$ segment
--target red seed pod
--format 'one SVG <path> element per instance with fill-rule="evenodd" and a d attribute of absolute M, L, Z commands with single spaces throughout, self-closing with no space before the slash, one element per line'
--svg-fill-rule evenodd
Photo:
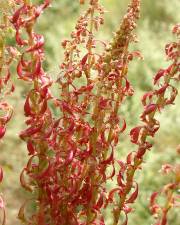
<path fill-rule="evenodd" d="M 139 138 L 140 132 L 143 127 L 141 126 L 139 126 L 134 128 L 130 131 L 131 141 L 131 142 L 137 144 Z"/>
<path fill-rule="evenodd" d="M 120 167 L 120 172 L 123 173 L 125 172 L 123 171 L 125 171 L 127 167 L 126 163 L 125 163 L 121 160 L 116 160 Z"/>
<path fill-rule="evenodd" d="M 7 74 L 4 79 L 4 84 L 6 85 L 7 84 L 9 80 L 11 75 L 9 69 L 8 70 Z"/>
<path fill-rule="evenodd" d="M 109 192 L 108 199 L 107 201 L 110 202 L 108 201 L 113 202 L 114 194 L 117 192 L 121 191 L 121 188 L 115 188 L 113 189 Z"/>
<path fill-rule="evenodd" d="M 125 83 L 125 87 L 123 89 L 124 92 L 128 92 L 130 89 L 130 83 L 127 79 L 127 78 L 124 77 Z"/>
<path fill-rule="evenodd" d="M 29 94 L 26 98 L 25 105 L 24 103 L 24 108 L 25 116 L 34 116 L 35 114 L 32 110 L 32 108 L 30 104 L 30 92 Z"/>
<path fill-rule="evenodd" d="M 154 208 L 153 208 L 156 203 L 156 199 L 157 199 L 159 193 L 157 192 L 155 192 L 151 195 L 150 200 L 150 208 L 153 209 L 152 213 L 154 213 Z"/>
<path fill-rule="evenodd" d="M 82 58 L 81 63 L 81 65 L 84 66 L 86 64 L 89 54 L 88 53 Z"/>
<path fill-rule="evenodd" d="M 143 121 L 146 116 L 147 115 L 148 115 L 156 111 L 157 107 L 157 104 L 151 103 L 152 104 L 147 104 L 149 105 L 145 106 L 143 114 L 142 113 L 141 117 Z"/>
<path fill-rule="evenodd" d="M 104 200 L 104 196 L 103 193 L 101 193 L 99 199 L 97 201 L 96 205 L 95 205 L 92 207 L 98 211 L 103 207 Z"/>
<path fill-rule="evenodd" d="M 21 139 L 23 139 L 31 136 L 37 133 L 41 130 L 42 126 L 42 124 L 40 124 L 36 127 L 30 127 L 20 133 L 20 135 L 19 135 Z"/>
<path fill-rule="evenodd" d="M 28 184 L 28 183 L 25 179 L 25 175 L 24 174 L 26 171 L 26 169 L 24 168 L 21 173 L 20 178 L 20 182 L 22 186 L 22 187 L 31 192 L 33 191 L 32 186 L 31 188 L 30 184 Z"/>
<path fill-rule="evenodd" d="M 160 89 L 156 90 L 155 89 L 155 94 L 160 95 L 164 93 L 169 85 L 170 84 L 167 84 L 163 85 Z"/>
<path fill-rule="evenodd" d="M 169 56 L 172 54 L 173 49 L 177 47 L 177 43 L 176 42 L 172 42 L 174 43 L 167 44 L 165 48 L 166 55 Z"/>
<path fill-rule="evenodd" d="M 118 131 L 121 133 L 123 133 L 126 129 L 126 123 L 125 119 L 123 119 L 123 123 L 122 128 Z"/>
<path fill-rule="evenodd" d="M 99 106 L 100 110 L 105 109 L 109 106 L 109 99 L 104 99 L 102 96 L 99 101 Z"/>
<path fill-rule="evenodd" d="M 11 20 L 11 21 L 13 24 L 17 24 L 19 18 L 21 13 L 22 10 L 23 12 L 24 6 L 23 6 L 17 10 L 14 14 Z"/>
<path fill-rule="evenodd" d="M 112 151 L 110 155 L 107 159 L 102 161 L 101 163 L 104 164 L 111 164 L 114 160 L 114 151 L 112 148 Z"/>
<path fill-rule="evenodd" d="M 168 86 L 171 87 L 172 90 L 171 91 L 170 98 L 169 99 L 165 99 L 166 105 L 171 104 L 173 104 L 176 97 L 178 93 L 177 89 L 174 87 L 170 85 Z"/>
<path fill-rule="evenodd" d="M 43 12 L 43 10 L 49 6 L 51 2 L 51 0 L 44 0 L 44 3 L 39 6 L 36 7 L 35 12 L 35 17 L 39 17 L 42 12 Z"/>
<path fill-rule="evenodd" d="M 44 42 L 44 37 L 41 35 L 35 35 L 34 39 L 35 43 L 36 44 L 26 49 L 26 52 L 32 52 L 36 51 L 41 50 L 42 46 L 43 48 Z"/>
<path fill-rule="evenodd" d="M 154 85 L 157 84 L 157 83 L 161 77 L 166 75 L 166 70 L 162 69 L 161 68 L 155 76 L 154 79 Z"/>
<path fill-rule="evenodd" d="M 146 106 L 147 104 L 147 99 L 151 100 L 153 96 L 154 93 L 151 91 L 146 93 L 145 93 L 142 98 L 141 100 L 143 105 Z"/>
<path fill-rule="evenodd" d="M 36 151 L 34 147 L 33 142 L 29 140 L 27 144 L 27 148 L 29 153 L 29 155 L 34 155 Z"/>
<path fill-rule="evenodd" d="M 119 174 L 117 176 L 117 184 L 122 188 L 126 187 L 125 186 L 125 180 L 124 182 L 123 177 L 120 171 Z"/>
<path fill-rule="evenodd" d="M 51 173 L 52 165 L 47 159 L 47 166 L 37 173 L 35 174 L 33 174 L 30 176 L 36 180 L 41 180 L 41 181 L 45 180 L 52 175 Z M 42 161 L 45 163 L 46 160 Z"/>
<path fill-rule="evenodd" d="M 136 186 L 135 184 L 135 189 L 133 193 L 131 195 L 126 201 L 126 203 L 134 203 L 134 202 L 136 199 L 138 195 L 138 184 L 136 183 L 135 182 Z"/>
<path fill-rule="evenodd" d="M 28 44 L 28 41 L 27 40 L 23 40 L 20 35 L 20 31 L 18 30 L 16 30 L 16 34 L 15 38 L 16 36 L 16 41 L 18 45 L 23 46 Z"/>
<path fill-rule="evenodd" d="M 131 152 L 127 155 L 126 159 L 126 163 L 130 165 L 131 165 L 132 161 L 133 152 Z"/>

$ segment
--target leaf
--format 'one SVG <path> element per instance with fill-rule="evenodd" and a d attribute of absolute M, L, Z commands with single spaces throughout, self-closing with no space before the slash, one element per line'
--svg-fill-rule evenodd
<path fill-rule="evenodd" d="M 48 165 L 49 166 L 47 166 L 41 170 L 41 171 L 37 173 L 32 175 L 31 177 L 32 177 L 37 180 L 41 180 L 46 179 L 46 178 L 51 176 L 50 171 L 51 173 L 52 165 L 49 161 L 47 161 Z"/>
<path fill-rule="evenodd" d="M 113 162 L 114 158 L 114 151 L 112 148 L 112 151 L 109 157 L 101 162 L 103 164 L 108 165 L 106 164 L 111 164 Z"/>
<path fill-rule="evenodd" d="M 21 173 L 20 176 L 20 182 L 22 186 L 22 187 L 31 192 L 33 191 L 32 187 L 25 181 L 24 172 L 27 170 L 24 168 Z"/>
<path fill-rule="evenodd" d="M 27 147 L 29 154 L 30 155 L 34 155 L 34 154 L 36 151 L 33 145 L 33 142 L 29 140 L 27 143 Z"/>
<path fill-rule="evenodd" d="M 65 162 L 64 165 L 67 166 L 72 162 L 74 155 L 74 151 L 72 150 L 71 149 L 66 159 L 65 158 Z"/>
<path fill-rule="evenodd" d="M 142 98 L 141 100 L 143 105 L 145 106 L 147 104 L 146 100 L 147 102 L 147 97 L 150 101 L 151 100 L 153 96 L 153 92 L 151 91 L 146 93 L 145 93 Z"/>
<path fill-rule="evenodd" d="M 126 169 L 126 164 L 121 160 L 117 160 L 118 163 L 120 167 L 121 171 L 119 172 L 124 173 Z"/>
<path fill-rule="evenodd" d="M 41 107 L 39 114 L 44 114 L 46 112 L 47 108 L 47 100 L 44 100 Z"/>
<path fill-rule="evenodd" d="M 34 43 L 36 44 L 32 46 L 27 49 L 26 48 L 26 52 L 31 52 L 36 51 L 42 48 L 44 44 L 44 39 L 43 35 L 36 35 L 35 38 L 34 37 L 36 43 Z"/>
<path fill-rule="evenodd" d="M 134 152 L 135 151 L 131 152 L 127 155 L 126 159 L 126 163 L 129 165 L 131 165 L 132 161 L 132 156 Z"/>
<path fill-rule="evenodd" d="M 130 131 L 131 141 L 131 142 L 137 144 L 139 138 L 140 132 L 142 128 L 142 126 L 139 126 L 134 128 Z"/>
<path fill-rule="evenodd" d="M 157 73 L 154 78 L 154 85 L 157 84 L 157 83 L 161 77 L 165 75 L 166 74 L 166 70 L 162 69 L 160 69 Z"/>
<path fill-rule="evenodd" d="M 159 193 L 157 192 L 155 192 L 151 195 L 150 200 L 150 206 L 153 206 L 155 203 L 155 201 Z"/>
<path fill-rule="evenodd" d="M 19 135 L 21 139 L 23 139 L 27 137 L 29 137 L 37 133 L 41 130 L 42 126 L 42 124 L 41 124 L 36 127 L 32 127 L 28 128 L 20 133 L 20 135 Z"/>
<path fill-rule="evenodd" d="M 21 11 L 24 9 L 24 5 L 16 11 L 11 19 L 11 21 L 15 26 L 17 28 L 16 24 L 20 16 Z"/>
<path fill-rule="evenodd" d="M 45 0 L 44 3 L 37 7 L 35 11 L 35 18 L 39 17 L 40 15 L 43 11 L 43 10 L 49 6 L 51 2 L 51 0 Z"/>
<path fill-rule="evenodd" d="M 108 197 L 108 203 L 109 201 L 112 202 L 113 201 L 114 195 L 115 193 L 120 191 L 122 190 L 118 187 L 119 188 L 115 188 L 110 191 Z"/>
<path fill-rule="evenodd" d="M 138 185 L 136 182 L 135 190 L 131 195 L 127 201 L 126 199 L 126 203 L 134 203 L 134 202 L 136 199 L 138 195 Z"/>
<path fill-rule="evenodd" d="M 150 114 L 154 112 L 155 112 L 158 107 L 158 105 L 153 103 L 150 103 L 152 104 L 148 104 L 147 107 L 146 105 L 143 113 L 141 116 L 142 120 L 146 117 L 146 115 Z"/>
<path fill-rule="evenodd" d="M 10 78 L 11 74 L 10 75 L 10 70 L 8 68 L 8 71 L 4 79 L 4 83 L 7 84 Z"/>
<path fill-rule="evenodd" d="M 102 208 L 103 204 L 104 195 L 101 193 L 100 192 L 100 196 L 96 204 L 96 205 L 93 206 L 94 209 L 98 210 L 98 211 Z"/>
<path fill-rule="evenodd" d="M 41 70 L 41 61 L 39 58 L 37 61 L 36 59 L 35 70 L 34 69 L 33 74 L 34 76 L 38 76 L 40 74 Z"/>
<path fill-rule="evenodd" d="M 17 30 L 16 33 L 15 37 L 16 39 L 17 44 L 21 46 L 27 45 L 28 43 L 28 41 L 27 40 L 23 40 L 20 35 L 19 30 Z"/>
<path fill-rule="evenodd" d="M 18 64 L 17 69 L 17 73 L 20 79 L 27 81 L 30 79 L 26 77 L 23 75 L 23 67 L 22 62 L 21 60 Z"/>
<path fill-rule="evenodd" d="M 113 167 L 111 174 L 106 178 L 106 180 L 111 179 L 114 177 L 115 173 L 115 168 L 113 163 L 112 167 Z"/>
<path fill-rule="evenodd" d="M 119 132 L 121 133 L 125 131 L 126 127 L 126 123 L 125 119 L 123 119 L 123 123 L 122 127 Z"/>
<path fill-rule="evenodd" d="M 155 94 L 158 95 L 160 95 L 164 93 L 169 85 L 170 84 L 167 84 L 163 85 L 160 89 L 156 90 L 155 89 Z"/>
<path fill-rule="evenodd" d="M 120 187 L 125 187 L 125 182 L 124 184 L 123 177 L 121 172 L 121 170 L 117 176 L 117 182 Z"/>
<path fill-rule="evenodd" d="M 174 87 L 170 85 L 168 86 L 172 88 L 170 95 L 170 98 L 168 99 L 166 99 L 166 104 L 168 105 L 169 104 L 173 104 L 174 101 L 178 93 L 177 89 Z"/>
<path fill-rule="evenodd" d="M 27 96 L 25 101 L 24 108 L 25 116 L 33 116 L 36 114 L 31 110 L 30 101 L 29 103 L 30 99 L 30 94 L 27 95 L 29 96 Z"/>
<path fill-rule="evenodd" d="M 81 65 L 84 66 L 85 65 L 88 58 L 89 53 L 88 53 L 82 58 L 81 63 Z"/>

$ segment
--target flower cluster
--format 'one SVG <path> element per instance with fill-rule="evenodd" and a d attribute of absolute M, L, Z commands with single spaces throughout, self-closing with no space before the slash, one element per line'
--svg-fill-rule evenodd
<path fill-rule="evenodd" d="M 56 200 L 56 207 L 60 207 L 59 215 L 61 215 L 61 224 L 104 224 L 104 220 L 102 216 L 102 209 L 107 206 L 110 201 L 107 197 L 107 192 L 105 185 L 108 179 L 112 179 L 115 175 L 114 156 L 114 149 L 118 142 L 118 136 L 126 129 L 126 123 L 124 119 L 119 116 L 118 111 L 121 104 L 126 96 L 134 94 L 132 88 L 127 78 L 128 64 L 134 56 L 140 56 L 140 52 L 135 52 L 129 53 L 128 48 L 130 43 L 136 39 L 132 32 L 136 26 L 136 21 L 139 17 L 139 13 L 140 1 L 133 0 L 128 9 L 127 13 L 122 22 L 112 42 L 108 48 L 105 43 L 94 38 L 93 30 L 98 30 L 99 25 L 103 24 L 103 20 L 102 16 L 104 12 L 103 8 L 99 4 L 97 0 L 90 1 L 90 7 L 83 16 L 81 16 L 72 34 L 72 41 L 67 40 L 63 41 L 62 45 L 65 49 L 65 57 L 64 61 L 61 65 L 61 74 L 58 80 L 61 92 L 60 91 L 61 98 L 56 100 L 55 103 L 60 109 L 62 117 L 59 120 L 58 129 L 53 140 L 57 142 L 55 147 L 59 161 L 59 182 L 62 195 L 58 206 Z M 102 53 L 97 53 L 94 49 L 99 44 L 106 48 Z M 112 171 L 109 175 L 106 169 L 112 166 Z M 87 52 L 84 53 L 84 47 Z M 80 81 L 82 85 L 79 86 Z"/>
<path fill-rule="evenodd" d="M 52 97 L 49 87 L 51 86 L 52 81 L 48 74 L 44 72 L 42 65 L 44 58 L 43 48 L 44 44 L 44 37 L 41 35 L 34 32 L 33 27 L 37 19 L 43 11 L 43 10 L 49 6 L 50 2 L 49 0 L 45 0 L 41 5 L 34 5 L 29 1 L 21 1 L 19 7 L 12 17 L 11 21 L 16 31 L 16 41 L 23 51 L 20 58 L 17 68 L 17 73 L 19 78 L 30 85 L 32 88 L 27 94 L 24 106 L 24 113 L 27 118 L 26 123 L 28 128 L 20 133 L 20 138 L 24 140 L 27 144 L 27 147 L 30 158 L 26 166 L 23 170 L 20 177 L 21 185 L 27 190 L 33 193 L 33 196 L 31 200 L 27 200 L 22 206 L 19 212 L 19 219 L 26 224 L 52 224 L 52 221 L 47 222 L 46 215 L 48 215 L 49 206 L 48 202 L 47 191 L 47 185 L 53 185 L 52 189 L 55 188 L 51 180 L 51 175 L 50 171 L 52 167 L 49 157 L 51 150 L 51 145 L 49 139 L 54 128 L 53 118 L 50 110 L 48 106 L 48 102 Z M 26 207 L 32 201 L 34 201 L 36 205 L 36 212 L 28 217 L 25 215 Z"/>
<path fill-rule="evenodd" d="M 95 48 L 99 43 L 103 48 L 107 46 L 105 43 L 95 39 L 94 33 L 104 21 L 103 18 L 104 10 L 99 4 L 97 0 L 89 1 L 90 5 L 86 12 L 80 17 L 74 30 L 71 35 L 72 39 L 63 41 L 62 45 L 65 50 L 64 62 L 60 66 L 61 70 L 61 74 L 58 80 L 61 92 L 60 93 L 61 98 L 56 100 L 57 107 L 59 107 L 61 115 L 57 129 L 56 136 L 56 152 L 59 165 L 59 183 L 61 194 L 59 197 L 59 203 L 55 207 L 59 209 L 59 214 L 60 218 L 59 223 L 64 224 L 99 224 L 103 223 L 102 215 L 98 213 L 103 203 L 103 188 L 101 187 L 100 196 L 96 189 L 100 187 L 92 179 L 93 175 L 100 172 L 100 166 L 98 166 L 102 149 L 101 139 L 103 136 L 97 136 L 97 124 L 93 126 L 94 122 L 93 119 L 95 114 L 94 104 L 98 101 L 96 93 L 97 89 L 97 68 L 98 61 L 103 57 L 99 54 L 95 53 Z M 102 101 L 97 107 L 96 111 L 100 109 L 99 107 L 106 107 L 107 101 Z"/>
<path fill-rule="evenodd" d="M 126 216 L 126 220 L 125 225 L 127 222 L 127 214 L 132 211 L 132 208 L 128 205 L 134 203 L 138 195 L 138 185 L 134 179 L 134 175 L 136 170 L 140 169 L 142 164 L 144 155 L 146 151 L 151 149 L 152 145 L 148 139 L 148 137 L 153 137 L 158 130 L 160 125 L 158 120 L 155 119 L 155 115 L 158 111 L 161 112 L 164 107 L 168 105 L 173 104 L 175 99 L 178 92 L 176 88 L 171 84 L 174 81 L 180 81 L 180 64 L 179 60 L 180 53 L 179 49 L 180 45 L 179 39 L 178 38 L 178 42 L 174 42 L 167 45 L 165 49 L 167 59 L 173 62 L 165 69 L 160 69 L 157 73 L 154 78 L 154 85 L 158 87 L 155 90 L 145 93 L 142 98 L 142 103 L 144 107 L 144 110 L 140 117 L 142 122 L 142 125 L 137 126 L 130 131 L 131 142 L 137 145 L 138 147 L 137 151 L 133 151 L 127 155 L 126 162 L 118 161 L 120 168 L 119 173 L 117 177 L 117 183 L 119 187 L 113 190 L 113 194 L 111 193 L 110 197 L 112 200 L 112 196 L 116 191 L 118 194 L 120 199 L 114 211 L 114 225 L 118 224 L 119 216 L 123 210 Z M 180 32 L 180 26 L 176 25 L 173 29 L 173 33 L 179 38 Z"/>

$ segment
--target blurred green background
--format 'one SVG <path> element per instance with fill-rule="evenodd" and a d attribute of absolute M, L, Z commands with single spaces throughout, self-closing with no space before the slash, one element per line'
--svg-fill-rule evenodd
<path fill-rule="evenodd" d="M 123 107 L 121 112 L 125 115 L 130 126 L 126 131 L 123 137 L 120 138 L 120 144 L 118 150 L 118 157 L 122 159 L 129 150 L 135 150 L 134 146 L 130 144 L 128 136 L 131 127 L 139 123 L 139 116 L 142 110 L 140 99 L 143 93 L 152 88 L 152 78 L 155 72 L 160 68 L 168 65 L 164 53 L 164 47 L 166 43 L 173 40 L 171 33 L 172 26 L 180 21 L 180 0 L 142 0 L 142 5 L 141 18 L 138 25 L 137 34 L 140 42 L 131 47 L 141 51 L 144 56 L 144 61 L 135 61 L 130 64 L 129 71 L 129 78 L 135 89 L 135 94 L 133 98 L 127 100 Z M 158 116 L 161 123 L 161 128 L 154 140 L 154 146 L 151 151 L 146 156 L 142 171 L 137 172 L 136 178 L 140 184 L 140 194 L 136 204 L 134 204 L 134 211 L 129 217 L 129 225 L 135 225 L 137 224 L 148 225 L 152 224 L 153 220 L 148 208 L 150 194 L 154 191 L 159 189 L 164 184 L 169 181 L 160 175 L 159 171 L 163 163 L 180 163 L 175 150 L 177 145 L 180 144 L 180 97 L 177 97 L 175 104 L 169 107 Z M 6 136 L 1 143 L 1 152 L 0 163 L 4 169 L 4 181 L 1 185 L 1 191 L 5 197 L 7 212 L 7 225 L 21 224 L 16 218 L 18 209 L 28 194 L 20 187 L 19 179 L 19 175 L 27 160 L 27 154 L 25 145 L 18 137 L 18 133 L 25 127 L 24 122 L 25 118 L 23 114 L 23 104 L 26 92 L 28 87 L 14 76 L 14 81 L 17 86 L 15 94 L 9 100 L 13 105 L 15 110 L 13 119 L 9 122 Z M 77 19 L 85 7 L 79 7 L 79 0 L 53 0 L 52 7 L 45 11 L 38 21 L 36 28 L 37 32 L 45 35 L 46 43 L 45 49 L 46 53 L 46 58 L 45 67 L 54 79 L 58 76 L 59 70 L 59 65 L 63 58 L 63 51 L 60 44 L 63 39 L 68 39 Z M 105 24 L 97 34 L 98 38 L 104 41 L 110 41 L 113 33 L 116 29 L 126 10 L 129 0 L 101 0 L 102 3 L 108 12 L 105 14 Z M 169 215 L 169 225 L 178 225 L 180 220 L 177 209 L 175 209 Z M 111 218 L 108 211 L 107 216 L 106 225 L 110 224 Z"/>

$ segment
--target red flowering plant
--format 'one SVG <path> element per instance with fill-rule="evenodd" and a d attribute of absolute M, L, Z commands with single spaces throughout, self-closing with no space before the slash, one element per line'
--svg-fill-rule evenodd
<path fill-rule="evenodd" d="M 138 151 L 127 154 L 126 163 L 115 157 L 115 150 L 119 141 L 119 136 L 126 128 L 126 121 L 121 112 L 121 107 L 127 97 L 133 95 L 133 90 L 128 77 L 128 71 L 129 63 L 136 57 L 142 58 L 140 52 L 136 51 L 130 52 L 129 45 L 138 40 L 134 32 L 140 12 L 140 0 L 132 0 L 124 17 L 112 41 L 108 44 L 96 39 L 95 33 L 104 22 L 104 10 L 98 0 L 80 1 L 80 4 L 88 3 L 88 9 L 80 17 L 71 35 L 71 39 L 61 42 L 64 50 L 64 59 L 60 66 L 60 75 L 55 83 L 43 69 L 44 53 L 44 37 L 34 31 L 37 20 L 42 13 L 50 4 L 50 0 L 43 0 L 41 4 L 37 4 L 30 0 L 15 0 L 18 7 L 10 18 L 12 24 L 15 30 L 15 39 L 21 55 L 17 67 L 18 78 L 29 85 L 24 106 L 24 113 L 27 118 L 26 122 L 27 128 L 20 133 L 20 137 L 27 145 L 29 159 L 20 176 L 21 186 L 31 193 L 20 209 L 18 216 L 22 223 L 30 225 L 101 225 L 105 224 L 103 212 L 106 207 L 112 207 L 113 225 L 121 224 L 126 225 L 128 221 L 128 215 L 132 210 L 130 204 L 134 203 L 138 195 L 138 185 L 134 178 L 134 174 L 142 164 L 144 155 L 152 146 L 148 139 L 149 136 L 153 137 L 159 128 L 159 123 L 155 118 L 156 112 L 173 103 L 177 94 L 177 90 L 170 82 L 179 80 L 179 42 L 174 42 L 166 46 L 166 55 L 172 62 L 168 68 L 159 70 L 154 79 L 155 90 L 145 94 L 142 99 L 144 110 L 141 116 L 142 124 L 132 129 L 130 133 L 131 141 L 138 146 Z M 6 103 L 0 103 L 9 114 L 4 116 L 1 125 L 1 137 L 5 131 L 5 125 L 11 117 L 11 107 Z M 2 60 L 2 64 L 6 69 L 6 76 L 1 79 L 2 87 L 8 83 L 9 77 L 9 64 Z M 59 90 L 59 97 L 52 96 L 50 89 L 54 83 L 58 84 Z M 106 186 L 107 182 L 113 179 L 117 180 L 117 185 L 110 190 Z M 52 112 L 50 104 L 59 110 L 58 119 Z M 179 38 L 180 26 L 176 25 L 173 31 Z M 122 211 L 126 218 L 119 222 Z M 9 91 L 13 91 L 11 85 Z"/>

